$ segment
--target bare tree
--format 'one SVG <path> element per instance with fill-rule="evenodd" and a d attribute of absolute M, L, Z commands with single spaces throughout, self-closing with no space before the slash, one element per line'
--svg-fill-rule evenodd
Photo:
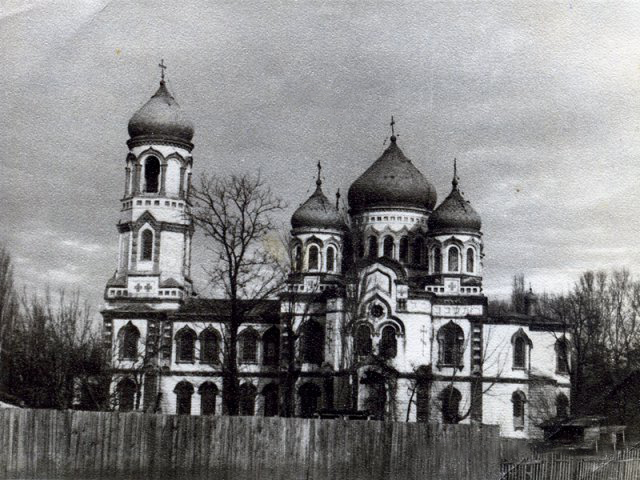
<path fill-rule="evenodd" d="M 511 307 L 512 311 L 522 314 L 526 313 L 525 296 L 526 296 L 525 281 L 525 275 L 521 273 L 513 276 L 512 283 L 511 303 Z"/>
<path fill-rule="evenodd" d="M 194 202 L 190 215 L 196 226 L 200 228 L 206 239 L 206 248 L 212 256 L 212 263 L 206 270 L 211 287 L 228 299 L 230 306 L 228 318 L 224 321 L 223 332 L 224 351 L 222 364 L 223 376 L 223 406 L 228 415 L 237 415 L 239 408 L 239 384 L 237 351 L 237 343 L 240 326 L 246 322 L 249 315 L 261 301 L 273 294 L 282 282 L 277 274 L 280 270 L 272 252 L 266 245 L 269 235 L 274 229 L 272 216 L 283 210 L 284 203 L 274 195 L 259 175 L 232 175 L 228 177 L 210 177 L 203 174 L 197 187 L 191 189 L 190 194 Z"/>
<path fill-rule="evenodd" d="M 22 310 L 11 329 L 6 346 L 8 352 L 6 364 L 8 371 L 5 377 L 5 385 L 9 393 L 21 398 L 29 407 L 70 408 L 73 404 L 78 387 L 89 388 L 89 378 L 99 377 L 104 371 L 104 362 L 102 357 L 98 331 L 94 327 L 89 306 L 86 302 L 82 302 L 78 293 L 67 296 L 63 290 L 59 292 L 57 305 L 48 290 L 43 297 L 23 295 L 21 299 Z M 98 408 L 97 404 L 92 408 Z"/>
<path fill-rule="evenodd" d="M 3 247 L 0 250 L 0 385 L 2 384 L 3 376 L 3 363 L 5 339 L 13 327 L 18 313 L 18 302 L 14 287 L 13 274 L 13 268 L 10 255 Z"/>

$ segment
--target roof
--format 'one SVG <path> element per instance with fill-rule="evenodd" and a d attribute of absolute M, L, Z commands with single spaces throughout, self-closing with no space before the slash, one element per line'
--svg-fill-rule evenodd
<path fill-rule="evenodd" d="M 454 173 L 454 178 L 452 182 L 452 189 L 449 195 L 435 210 L 428 219 L 428 223 L 429 231 L 435 233 L 439 231 L 474 232 L 479 232 L 481 228 L 481 219 L 479 215 L 464 198 L 458 187 L 458 181 Z"/>
<path fill-rule="evenodd" d="M 126 287 L 127 285 L 126 276 L 122 275 L 123 276 L 117 276 L 117 271 L 107 282 L 107 287 Z"/>
<path fill-rule="evenodd" d="M 542 428 L 551 428 L 570 427 L 585 428 L 602 425 L 607 421 L 607 417 L 594 415 L 592 416 L 575 417 L 565 418 L 557 418 L 557 417 L 546 420 L 539 425 Z"/>
<path fill-rule="evenodd" d="M 397 145 L 396 138 L 392 135 L 390 145 L 383 153 L 350 187 L 348 194 L 348 200 L 351 211 L 357 213 L 368 208 L 379 207 L 408 207 L 431 211 L 435 205 L 437 200 L 436 190 L 404 154 Z"/>
<path fill-rule="evenodd" d="M 566 326 L 561 322 L 551 318 L 538 315 L 529 315 L 512 312 L 507 313 L 497 313 L 488 315 L 484 320 L 485 323 L 507 324 L 520 325 L 527 325 L 531 327 L 556 328 L 563 328 Z"/>
<path fill-rule="evenodd" d="M 132 140 L 136 139 L 146 142 L 157 140 L 166 140 L 181 144 L 190 150 L 192 146 L 191 141 L 194 134 L 194 125 L 188 120 L 162 80 L 157 91 L 131 118 L 128 125 L 129 134 Z"/>
<path fill-rule="evenodd" d="M 218 317 L 226 317 L 230 315 L 231 311 L 231 300 L 225 299 L 189 298 L 177 311 L 172 313 L 171 316 L 192 315 L 196 315 Z M 240 303 L 242 307 L 249 308 L 248 317 L 257 322 L 264 321 L 270 322 L 275 317 L 279 316 L 280 310 L 280 304 L 279 300 L 273 299 L 266 299 L 255 301 L 244 300 Z"/>
<path fill-rule="evenodd" d="M 182 288 L 182 285 L 173 278 L 171 277 L 161 282 L 160 287 L 163 288 Z"/>
<path fill-rule="evenodd" d="M 333 203 L 329 201 L 322 191 L 320 178 L 316 183 L 317 186 L 315 191 L 293 214 L 291 220 L 291 224 L 293 228 L 314 228 L 344 230 L 347 228 L 343 218 Z"/>

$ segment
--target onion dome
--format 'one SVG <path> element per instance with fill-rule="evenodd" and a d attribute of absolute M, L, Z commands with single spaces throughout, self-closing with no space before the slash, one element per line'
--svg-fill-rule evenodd
<path fill-rule="evenodd" d="M 431 232 L 446 231 L 467 232 L 478 233 L 481 228 L 481 219 L 479 215 L 464 198 L 458 188 L 458 180 L 454 163 L 454 177 L 452 183 L 452 190 L 448 197 L 440 204 L 430 216 L 428 220 L 428 227 Z"/>
<path fill-rule="evenodd" d="M 437 199 L 436 190 L 404 154 L 398 146 L 394 135 L 392 135 L 390 145 L 384 152 L 351 186 L 348 193 L 348 200 L 352 213 L 357 213 L 368 208 L 392 207 L 413 208 L 431 211 L 435 206 Z"/>
<path fill-rule="evenodd" d="M 329 200 L 324 194 L 321 187 L 320 170 L 320 165 L 318 162 L 318 177 L 316 181 L 316 190 L 293 214 L 291 220 L 291 224 L 294 229 L 303 228 L 313 228 L 339 230 L 345 230 L 346 226 L 343 219 L 338 210 Z"/>
<path fill-rule="evenodd" d="M 191 142 L 194 134 L 194 126 L 184 115 L 180 107 L 168 90 L 163 78 L 157 91 L 131 118 L 128 125 L 128 131 L 131 138 L 130 143 L 139 144 L 162 140 L 186 146 L 190 151 L 193 146 Z"/>

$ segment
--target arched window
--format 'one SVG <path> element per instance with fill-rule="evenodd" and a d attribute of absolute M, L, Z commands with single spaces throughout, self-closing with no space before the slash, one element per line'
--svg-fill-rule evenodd
<path fill-rule="evenodd" d="M 362 323 L 357 326 L 355 334 L 355 343 L 354 347 L 356 355 L 361 356 L 365 356 L 371 354 L 372 348 L 372 338 L 371 340 L 372 333 L 371 328 L 368 324 Z"/>
<path fill-rule="evenodd" d="M 525 415 L 525 409 L 526 397 L 523 392 L 518 390 L 512 394 L 513 412 L 513 424 L 515 430 L 520 430 L 524 429 Z"/>
<path fill-rule="evenodd" d="M 442 421 L 446 424 L 457 424 L 460 420 L 459 407 L 461 399 L 461 394 L 456 388 L 449 386 L 440 393 L 439 398 L 441 405 Z"/>
<path fill-rule="evenodd" d="M 529 349 L 533 346 L 531 341 L 522 328 L 521 328 L 512 336 L 511 340 L 513 352 L 513 369 L 526 369 L 528 365 Z"/>
<path fill-rule="evenodd" d="M 262 393 L 264 400 L 264 408 L 263 415 L 266 417 L 274 416 L 278 415 L 278 389 L 277 385 L 273 383 L 269 383 L 263 388 Z"/>
<path fill-rule="evenodd" d="M 181 362 L 193 362 L 195 359 L 195 345 L 196 335 L 194 331 L 187 327 L 185 327 L 176 334 L 176 361 Z"/>
<path fill-rule="evenodd" d="M 279 357 L 280 331 L 275 327 L 271 327 L 262 335 L 263 353 L 263 365 L 275 366 L 278 365 Z"/>
<path fill-rule="evenodd" d="M 519 368 L 524 369 L 526 365 L 526 344 L 524 338 L 520 337 L 517 337 L 514 342 L 513 364 L 513 368 Z"/>
<path fill-rule="evenodd" d="M 175 386 L 174 392 L 176 395 L 176 414 L 181 415 L 191 415 L 191 405 L 192 395 L 194 391 L 193 385 L 186 381 L 181 381 Z"/>
<path fill-rule="evenodd" d="M 315 245 L 311 245 L 308 250 L 308 270 L 319 270 L 320 265 L 320 261 L 319 248 Z"/>
<path fill-rule="evenodd" d="M 373 235 L 368 237 L 368 254 L 369 258 L 377 258 L 378 256 L 378 241 L 376 236 Z"/>
<path fill-rule="evenodd" d="M 458 272 L 460 267 L 459 262 L 459 251 L 457 247 L 451 246 L 448 251 L 448 272 Z"/>
<path fill-rule="evenodd" d="M 395 358 L 397 354 L 397 346 L 396 331 L 394 327 L 389 324 L 382 329 L 380 342 L 379 343 L 379 353 L 383 358 L 388 359 Z"/>
<path fill-rule="evenodd" d="M 335 260 L 336 256 L 336 251 L 334 247 L 330 245 L 327 249 L 326 258 L 326 271 L 329 272 L 335 272 L 336 270 Z"/>
<path fill-rule="evenodd" d="M 141 242 L 142 246 L 141 251 L 141 261 L 152 261 L 154 236 L 153 231 L 149 229 L 145 229 L 142 233 L 141 238 Z"/>
<path fill-rule="evenodd" d="M 216 400 L 218 393 L 218 389 L 216 385 L 212 382 L 206 381 L 199 387 L 198 392 L 201 398 L 201 415 L 214 415 L 216 408 Z"/>
<path fill-rule="evenodd" d="M 310 363 L 320 365 L 324 359 L 324 328 L 317 322 L 313 320 L 309 320 L 301 326 L 301 359 L 303 363 Z"/>
<path fill-rule="evenodd" d="M 298 393 L 300 397 L 300 416 L 307 418 L 312 417 L 317 412 L 319 405 L 319 400 L 321 393 L 321 391 L 319 387 L 313 383 L 308 382 L 303 384 L 298 390 Z"/>
<path fill-rule="evenodd" d="M 394 241 L 393 237 L 389 236 L 386 236 L 383 241 L 383 255 L 388 258 L 393 258 L 394 256 Z"/>
<path fill-rule="evenodd" d="M 474 273 L 475 269 L 475 252 L 473 248 L 468 248 L 466 252 L 466 269 L 468 273 Z"/>
<path fill-rule="evenodd" d="M 299 244 L 294 247 L 293 254 L 293 267 L 295 272 L 298 272 L 302 271 L 302 250 Z"/>
<path fill-rule="evenodd" d="M 200 335 L 200 359 L 202 363 L 210 364 L 219 363 L 219 338 L 217 333 L 209 328 L 203 331 Z"/>
<path fill-rule="evenodd" d="M 417 377 L 416 394 L 416 420 L 419 422 L 429 422 L 430 398 L 430 394 L 431 386 L 429 380 L 423 377 Z"/>
<path fill-rule="evenodd" d="M 365 385 L 366 391 L 366 396 L 364 400 L 364 404 L 365 408 L 372 417 L 379 420 L 384 420 L 387 395 L 387 391 L 385 379 L 383 375 L 375 371 L 370 370 L 365 372 L 360 382 L 361 384 Z"/>
<path fill-rule="evenodd" d="M 154 155 L 146 158 L 145 165 L 144 173 L 145 179 L 145 192 L 153 193 L 157 193 L 158 191 L 160 172 L 160 164 L 158 159 Z"/>
<path fill-rule="evenodd" d="M 556 416 L 559 418 L 564 418 L 568 417 L 569 411 L 569 401 L 567 397 L 564 393 L 559 393 L 556 398 Z"/>
<path fill-rule="evenodd" d="M 440 273 L 442 270 L 442 259 L 441 252 L 440 248 L 436 248 L 433 250 L 434 262 L 434 273 Z"/>
<path fill-rule="evenodd" d="M 122 379 L 118 384 L 117 388 L 118 408 L 121 411 L 132 411 L 134 408 L 136 389 L 136 384 L 132 379 L 127 377 Z"/>
<path fill-rule="evenodd" d="M 569 372 L 569 366 L 568 347 L 566 339 L 562 338 L 557 340 L 555 347 L 556 351 L 556 369 L 557 373 L 566 374 Z"/>
<path fill-rule="evenodd" d="M 138 360 L 138 346 L 140 335 L 139 331 L 133 324 L 129 323 L 119 331 L 119 356 L 120 360 Z"/>
<path fill-rule="evenodd" d="M 252 329 L 245 329 L 239 336 L 239 352 L 240 362 L 245 363 L 255 363 L 258 361 L 257 354 L 257 350 L 258 334 Z"/>
<path fill-rule="evenodd" d="M 457 368 L 462 368 L 463 354 L 464 333 L 461 327 L 453 322 L 449 322 L 449 323 L 440 328 L 437 335 L 439 347 L 439 366 L 445 366 Z"/>
<path fill-rule="evenodd" d="M 255 386 L 249 383 L 245 383 L 240 386 L 239 410 L 239 414 L 247 416 L 253 416 L 255 409 L 255 399 L 257 391 Z"/>
<path fill-rule="evenodd" d="M 423 256 L 424 245 L 424 241 L 422 237 L 418 237 L 413 241 L 412 250 L 412 263 L 418 265 L 422 265 L 424 261 Z"/>
<path fill-rule="evenodd" d="M 400 238 L 399 247 L 399 260 L 402 262 L 406 263 L 408 262 L 409 250 L 409 243 L 407 235 Z"/>

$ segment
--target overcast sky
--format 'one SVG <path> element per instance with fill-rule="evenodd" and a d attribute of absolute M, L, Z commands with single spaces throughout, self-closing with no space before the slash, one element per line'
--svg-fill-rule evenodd
<path fill-rule="evenodd" d="M 280 221 L 286 226 L 295 208 L 313 191 L 316 161 L 322 160 L 326 194 L 344 191 L 381 153 L 393 113 L 401 149 L 437 188 L 439 203 L 449 193 L 453 158 L 457 156 L 462 190 L 482 217 L 485 247 L 485 290 L 491 297 L 507 294 L 513 273 L 523 272 L 537 291 L 565 290 L 583 270 L 626 266 L 637 273 L 640 262 L 638 206 L 640 199 L 640 2 L 590 4 L 567 2 L 546 4 L 422 2 L 243 2 L 0 1 L 0 241 L 12 254 L 18 283 L 39 291 L 46 285 L 80 290 L 98 308 L 106 281 L 115 271 L 119 200 L 123 193 L 128 118 L 157 90 L 160 58 L 166 61 L 169 88 L 195 125 L 194 174 L 260 171 L 290 206 Z M 196 278 L 201 272 L 197 247 L 193 259 Z"/>

